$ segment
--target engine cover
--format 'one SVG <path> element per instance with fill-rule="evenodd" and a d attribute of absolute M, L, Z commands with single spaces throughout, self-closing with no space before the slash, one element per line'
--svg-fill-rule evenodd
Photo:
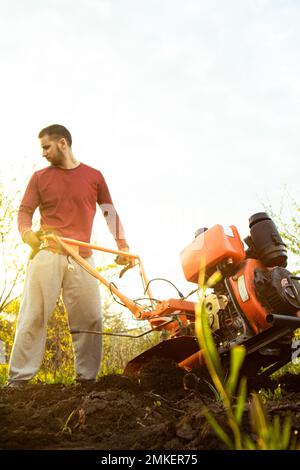
<path fill-rule="evenodd" d="M 234 276 L 231 276 L 226 284 L 229 290 L 230 295 L 233 302 L 246 321 L 248 325 L 256 334 L 270 327 L 270 325 L 267 321 L 266 318 L 270 310 L 267 310 L 258 297 L 254 283 L 254 273 L 257 268 L 262 272 L 266 272 L 269 270 L 259 261 L 251 258 L 244 261 Z"/>
<path fill-rule="evenodd" d="M 268 271 L 263 271 L 259 269 L 255 269 L 254 276 L 254 281 L 255 287 L 258 297 L 262 304 L 274 314 L 295 314 L 300 308 L 300 284 L 295 276 L 286 269 L 281 267 L 276 267 Z"/>
<path fill-rule="evenodd" d="M 238 232 L 235 226 L 224 227 L 221 225 L 216 225 L 208 229 L 201 232 L 190 245 L 189 245 L 180 253 L 181 262 L 185 277 L 188 281 L 198 283 L 199 279 L 199 272 L 205 270 L 205 278 L 207 278 L 216 271 L 221 263 L 228 261 L 234 266 L 242 262 L 246 256 L 243 244 L 241 240 Z"/>

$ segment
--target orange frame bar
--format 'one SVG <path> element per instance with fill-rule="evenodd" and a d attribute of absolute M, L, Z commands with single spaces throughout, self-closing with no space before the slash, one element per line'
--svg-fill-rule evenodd
<path fill-rule="evenodd" d="M 92 266 L 69 245 L 78 246 L 83 246 L 100 251 L 121 255 L 133 259 L 137 259 L 139 264 L 142 281 L 149 297 L 151 302 L 152 294 L 148 285 L 148 281 L 140 258 L 138 255 L 119 250 L 115 250 L 102 247 L 98 245 L 58 236 L 53 234 L 46 234 L 43 238 L 46 242 L 52 240 L 59 244 L 71 256 L 84 268 L 93 276 L 96 278 L 116 295 L 133 314 L 139 319 L 145 319 L 149 317 L 149 311 L 143 309 L 143 307 L 139 306 L 121 292 L 113 285 L 110 283 Z"/>
<path fill-rule="evenodd" d="M 141 258 L 137 254 L 133 254 L 128 252 L 101 247 L 101 246 L 72 239 L 67 238 L 63 237 L 56 237 L 63 242 L 69 244 L 79 246 L 83 246 L 100 251 L 106 252 L 108 253 L 121 255 L 127 257 L 131 259 L 137 259 L 139 267 L 141 276 L 145 291 L 148 295 L 151 300 L 152 296 L 152 292 L 148 284 L 148 280 L 142 263 Z"/>

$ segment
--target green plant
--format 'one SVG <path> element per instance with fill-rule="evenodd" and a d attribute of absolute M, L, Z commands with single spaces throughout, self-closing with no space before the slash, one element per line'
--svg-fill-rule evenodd
<path fill-rule="evenodd" d="M 72 418 L 76 411 L 77 410 L 73 410 L 68 416 L 66 421 L 62 427 L 61 430 L 62 433 L 67 433 L 72 434 L 72 430 L 69 424 Z"/>
<path fill-rule="evenodd" d="M 281 425 L 279 416 L 274 417 L 273 421 L 270 421 L 266 412 L 262 401 L 258 394 L 253 394 L 250 410 L 251 424 L 256 436 L 255 442 L 251 441 L 249 437 L 245 436 L 247 438 L 245 442 L 249 449 L 268 450 L 279 450 L 296 449 L 297 447 L 295 436 L 292 436 L 291 427 L 291 417 L 287 416 Z"/>
<path fill-rule="evenodd" d="M 7 364 L 0 364 L 0 385 L 4 385 L 6 383 L 7 373 L 7 368 L 8 368 Z"/>
<path fill-rule="evenodd" d="M 280 384 L 279 384 L 274 391 L 273 391 L 269 389 L 265 389 L 263 388 L 259 390 L 259 395 L 263 403 L 266 403 L 267 401 L 274 400 L 280 400 L 282 397 L 282 390 Z"/>

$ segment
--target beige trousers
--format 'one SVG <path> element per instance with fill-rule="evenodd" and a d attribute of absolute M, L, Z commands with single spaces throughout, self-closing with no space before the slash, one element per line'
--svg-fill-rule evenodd
<path fill-rule="evenodd" d="M 9 366 L 8 383 L 19 381 L 27 381 L 34 377 L 41 365 L 44 354 L 48 321 L 55 308 L 56 302 L 62 291 L 63 300 L 67 310 L 70 330 L 75 329 L 93 330 L 100 331 L 102 326 L 100 293 L 98 281 L 71 259 L 64 255 L 42 250 L 29 262 L 27 270 L 24 289 Z M 102 348 L 102 336 L 84 333 L 72 334 L 76 379 L 95 380 L 100 367 Z M 86 260 L 93 265 L 92 256 Z M 70 265 L 74 267 L 74 270 L 70 269 Z"/>

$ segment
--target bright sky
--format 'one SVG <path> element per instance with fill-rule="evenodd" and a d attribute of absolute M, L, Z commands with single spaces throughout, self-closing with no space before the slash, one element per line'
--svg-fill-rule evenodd
<path fill-rule="evenodd" d="M 275 211 L 280 209 L 285 186 L 294 199 L 299 201 L 300 77 L 300 2 L 291 0 L 0 0 L 0 72 L 1 180 L 17 176 L 22 189 L 33 170 L 44 166 L 36 136 L 41 128 L 53 123 L 63 124 L 71 131 L 74 143 L 73 150 L 78 159 L 102 171 L 108 183 L 116 207 L 123 221 L 131 250 L 141 255 L 149 277 L 168 277 L 187 293 L 194 286 L 184 281 L 178 254 L 193 239 L 196 228 L 218 224 L 237 225 L 243 239 L 247 235 L 249 216 L 264 209 L 262 203 L 271 204 Z M 96 239 L 112 248 L 113 242 L 99 217 L 96 222 L 100 229 Z M 168 286 L 164 295 L 173 297 L 176 293 Z"/>

